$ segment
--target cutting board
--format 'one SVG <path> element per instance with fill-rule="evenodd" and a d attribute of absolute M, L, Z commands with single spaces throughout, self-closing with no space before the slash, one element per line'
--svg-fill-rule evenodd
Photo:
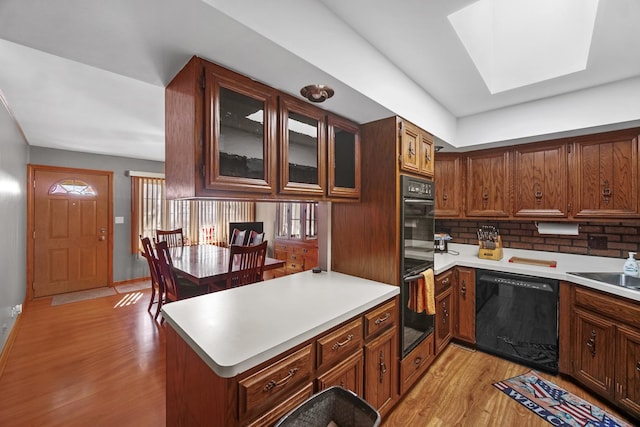
<path fill-rule="evenodd" d="M 541 266 L 554 268 L 557 266 L 557 262 L 552 260 L 551 261 L 547 260 L 534 259 L 517 257 L 511 257 L 508 262 Z"/>

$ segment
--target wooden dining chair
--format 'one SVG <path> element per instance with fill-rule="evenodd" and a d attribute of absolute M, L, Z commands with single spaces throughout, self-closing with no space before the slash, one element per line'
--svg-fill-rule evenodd
<path fill-rule="evenodd" d="M 236 245 L 240 245 L 240 246 L 244 245 L 244 243 L 246 235 L 246 230 L 240 230 L 234 227 L 231 237 L 230 236 L 229 246 Z"/>
<path fill-rule="evenodd" d="M 208 292 L 208 288 L 205 286 L 198 285 L 187 280 L 178 278 L 173 269 L 171 256 L 168 245 L 166 241 L 156 242 L 155 248 L 157 255 L 157 269 L 159 273 L 159 278 L 163 286 L 165 297 L 165 303 L 172 302 L 205 294 Z"/>
<path fill-rule="evenodd" d="M 226 279 L 226 289 L 255 283 L 263 280 L 263 274 L 266 255 L 267 241 L 265 241 L 260 244 L 253 246 L 243 246 L 235 245 L 231 246 L 230 250 L 228 271 Z"/>
<path fill-rule="evenodd" d="M 156 242 L 166 241 L 169 248 L 170 247 L 179 247 L 184 246 L 184 240 L 183 231 L 184 230 L 181 228 L 170 230 L 164 230 L 156 229 Z"/>
<path fill-rule="evenodd" d="M 265 233 L 259 233 L 253 230 L 252 229 L 249 236 L 248 245 L 253 246 L 257 245 L 263 242 L 264 241 Z"/>
<path fill-rule="evenodd" d="M 164 298 L 164 289 L 161 281 L 159 278 L 159 273 L 157 269 L 157 263 L 153 248 L 150 239 L 141 235 L 140 234 L 141 243 L 142 241 L 143 250 L 141 254 L 147 261 L 149 268 L 151 280 L 151 297 L 149 303 L 148 310 L 150 313 L 151 308 L 155 301 L 157 295 L 158 298 L 156 311 L 153 319 L 157 319 L 161 309 Z"/>

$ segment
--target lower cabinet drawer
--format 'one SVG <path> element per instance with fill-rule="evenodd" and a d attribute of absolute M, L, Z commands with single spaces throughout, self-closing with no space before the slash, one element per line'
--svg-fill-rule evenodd
<path fill-rule="evenodd" d="M 365 314 L 365 339 L 368 339 L 379 331 L 385 330 L 397 323 L 398 310 L 396 306 L 395 300 L 394 300 L 386 304 Z"/>
<path fill-rule="evenodd" d="M 317 340 L 317 363 L 318 371 L 335 363 L 362 346 L 363 338 L 363 331 L 362 322 L 359 317 L 358 319 L 322 337 Z"/>
<path fill-rule="evenodd" d="M 241 421 L 253 417 L 259 413 L 263 413 L 276 406 L 283 401 L 302 383 L 310 381 L 313 370 L 313 361 L 312 346 L 311 344 L 293 353 L 238 382 L 239 404 L 239 417 Z"/>
<path fill-rule="evenodd" d="M 286 265 L 287 272 L 290 274 L 291 273 L 299 272 L 303 271 L 303 265 L 302 260 L 299 262 L 287 262 Z"/>
<path fill-rule="evenodd" d="M 283 402 L 255 420 L 249 423 L 248 426 L 253 427 L 273 426 L 278 420 L 304 402 L 313 395 L 313 384 L 309 382 L 309 384 Z"/>
<path fill-rule="evenodd" d="M 434 337 L 432 333 L 426 338 L 403 359 L 401 363 L 401 394 L 403 394 L 418 380 L 427 369 L 433 361 L 435 356 L 434 349 Z"/>
<path fill-rule="evenodd" d="M 364 352 L 361 347 L 357 352 L 350 356 L 322 375 L 317 378 L 318 391 L 334 386 L 340 386 L 352 391 L 362 397 L 363 395 L 364 380 L 363 375 Z"/>

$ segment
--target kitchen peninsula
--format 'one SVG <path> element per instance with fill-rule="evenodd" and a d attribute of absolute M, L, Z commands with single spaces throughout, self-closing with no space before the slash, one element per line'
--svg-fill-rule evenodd
<path fill-rule="evenodd" d="M 319 389 L 328 387 L 333 380 L 339 383 L 346 377 L 356 377 L 361 389 L 367 369 L 363 369 L 364 354 L 377 346 L 381 338 L 389 336 L 385 362 L 389 367 L 396 363 L 396 337 L 397 287 L 334 272 L 313 273 L 309 271 L 169 304 L 161 309 L 170 327 L 167 331 L 167 425 L 269 425 Z M 388 383 L 393 384 L 396 378 L 388 378 Z M 376 364 L 380 357 L 376 351 Z"/>

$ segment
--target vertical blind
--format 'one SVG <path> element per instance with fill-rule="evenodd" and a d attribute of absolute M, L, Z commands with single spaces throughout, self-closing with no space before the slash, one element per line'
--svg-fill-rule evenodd
<path fill-rule="evenodd" d="M 131 240 L 133 253 L 139 252 L 141 248 L 139 235 L 153 239 L 158 228 L 164 230 L 182 228 L 186 245 L 211 244 L 226 245 L 229 239 L 228 232 L 228 222 L 250 222 L 255 220 L 255 203 L 251 202 L 204 200 L 165 200 L 165 180 L 161 178 L 153 178 L 137 176 L 132 176 L 132 231 Z"/>

